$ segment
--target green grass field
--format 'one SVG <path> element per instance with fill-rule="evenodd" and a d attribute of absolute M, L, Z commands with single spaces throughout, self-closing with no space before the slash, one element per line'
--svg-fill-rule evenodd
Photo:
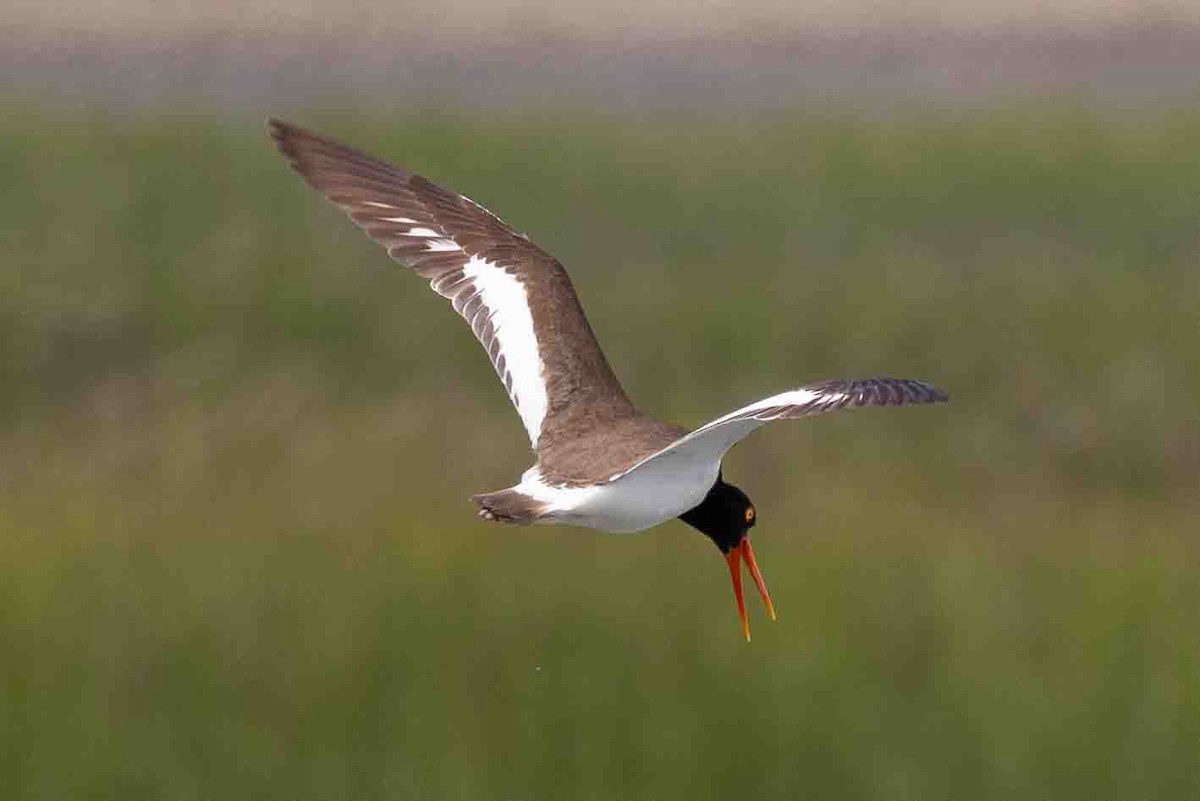
<path fill-rule="evenodd" d="M 774 625 L 752 608 L 753 644 L 742 642 L 724 567 L 712 545 L 679 522 L 628 538 L 564 528 L 505 528 L 477 521 L 468 494 L 510 485 L 528 464 L 523 433 L 482 353 L 459 319 L 285 169 L 258 123 L 208 116 L 57 114 L 10 106 L 0 117 L 0 688 L 0 790 L 5 798 L 332 799 L 1182 799 L 1200 787 L 1200 492 L 1200 114 L 1116 115 L 1032 107 L 881 119 L 808 113 L 753 120 L 654 120 L 514 113 L 499 125 L 450 116 L 405 120 L 321 111 L 296 120 L 417 169 L 491 207 L 566 263 L 615 368 L 644 410 L 696 425 L 756 397 L 814 379 L 887 373 L 931 380 L 953 394 L 947 407 L 864 411 L 775 426 L 732 452 L 725 473 L 757 501 L 756 547 L 781 616 Z"/>

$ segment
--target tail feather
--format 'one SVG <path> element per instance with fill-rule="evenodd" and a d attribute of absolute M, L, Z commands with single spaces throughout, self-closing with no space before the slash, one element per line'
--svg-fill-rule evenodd
<path fill-rule="evenodd" d="M 549 504 L 533 498 L 512 488 L 493 492 L 473 495 L 471 499 L 479 505 L 479 516 L 490 521 L 527 525 L 543 519 L 549 510 Z"/>

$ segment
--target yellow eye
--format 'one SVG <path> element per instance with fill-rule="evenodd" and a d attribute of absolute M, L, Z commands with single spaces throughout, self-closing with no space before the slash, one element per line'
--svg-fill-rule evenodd
<path fill-rule="evenodd" d="M 753 523 L 755 519 L 755 509 L 751 506 L 746 508 L 745 513 L 745 523 Z"/>

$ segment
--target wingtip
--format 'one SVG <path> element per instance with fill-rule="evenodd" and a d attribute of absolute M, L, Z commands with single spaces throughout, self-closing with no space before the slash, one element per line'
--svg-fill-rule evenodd
<path fill-rule="evenodd" d="M 322 139 L 304 128 L 277 117 L 268 117 L 266 121 L 267 130 L 277 151 L 282 155 L 290 167 L 309 183 L 313 183 L 305 164 L 305 152 L 313 142 L 322 142 Z"/>
<path fill-rule="evenodd" d="M 286 147 L 288 141 L 297 135 L 303 133 L 303 129 L 287 121 L 277 117 L 268 117 L 266 121 L 266 126 L 269 134 L 278 148 L 282 150 Z"/>
<path fill-rule="evenodd" d="M 924 384 L 930 390 L 930 402 L 937 402 L 935 403 L 948 402 L 950 399 L 950 394 L 945 390 L 937 386 L 930 384 Z"/>
<path fill-rule="evenodd" d="M 882 379 L 888 381 L 896 381 L 907 384 L 910 389 L 915 389 L 908 402 L 923 403 L 938 403 L 950 401 L 950 394 L 938 386 L 924 381 L 912 379 L 901 380 L 889 378 Z"/>

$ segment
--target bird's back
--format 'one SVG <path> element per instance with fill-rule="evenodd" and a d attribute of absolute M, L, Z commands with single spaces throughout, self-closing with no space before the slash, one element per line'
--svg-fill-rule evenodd
<path fill-rule="evenodd" d="M 605 481 L 665 447 L 687 433 L 687 429 L 642 415 L 635 412 L 574 433 L 570 436 L 548 442 L 545 447 L 539 448 L 538 469 L 546 481 L 554 484 L 583 485 Z"/>

